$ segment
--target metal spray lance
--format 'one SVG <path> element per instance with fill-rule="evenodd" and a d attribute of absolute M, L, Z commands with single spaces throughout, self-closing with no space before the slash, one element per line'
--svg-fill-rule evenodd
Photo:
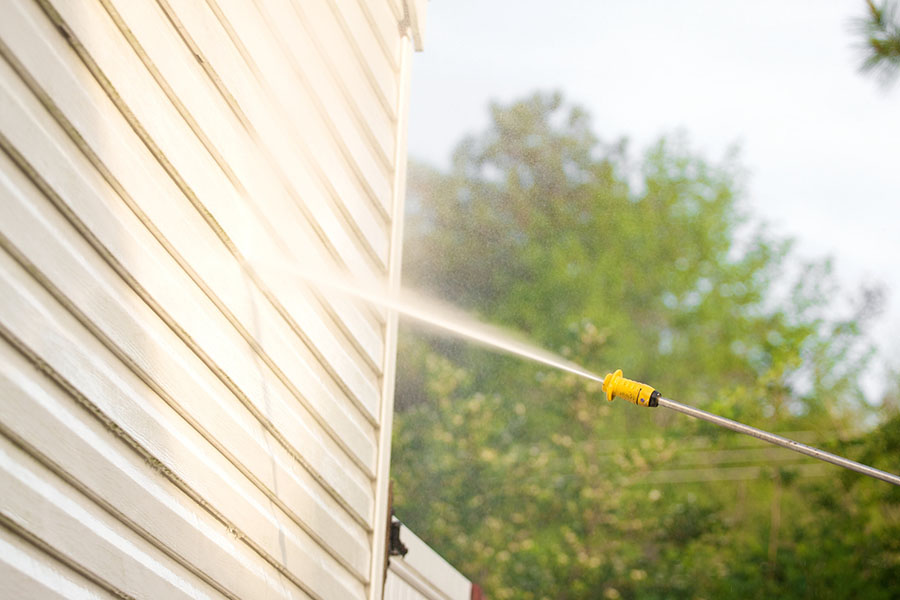
<path fill-rule="evenodd" d="M 842 457 L 717 415 L 665 398 L 657 390 L 646 384 L 624 378 L 621 369 L 607 375 L 602 382 L 602 388 L 609 402 L 618 396 L 636 405 L 646 407 L 664 407 L 773 444 L 827 462 L 900 486 L 900 477 L 895 475 Z"/>

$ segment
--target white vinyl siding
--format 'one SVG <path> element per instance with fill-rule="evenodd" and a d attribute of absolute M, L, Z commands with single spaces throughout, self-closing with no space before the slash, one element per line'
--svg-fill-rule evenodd
<path fill-rule="evenodd" d="M 406 556 L 392 556 L 390 559 L 383 600 L 470 600 L 472 593 L 472 584 L 446 561 L 407 528 L 401 525 L 400 538 L 407 549 Z"/>
<path fill-rule="evenodd" d="M 13 0 L 0 7 L 0 440 L 0 578 L 15 597 L 108 598 L 380 598 L 397 316 L 348 298 L 327 296 L 291 273 L 291 269 L 347 273 L 360 281 L 399 282 L 409 44 L 400 31 L 404 13 L 389 0 Z"/>

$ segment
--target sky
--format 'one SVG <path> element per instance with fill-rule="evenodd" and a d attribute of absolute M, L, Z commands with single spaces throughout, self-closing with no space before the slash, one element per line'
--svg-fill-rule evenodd
<path fill-rule="evenodd" d="M 608 142 L 625 136 L 633 153 L 639 153 L 664 134 L 685 132 L 693 148 L 714 161 L 736 144 L 749 175 L 744 207 L 780 235 L 795 238 L 801 258 L 831 256 L 846 291 L 862 284 L 880 282 L 890 291 L 884 313 L 871 332 L 886 362 L 900 366 L 900 94 L 900 84 L 888 89 L 858 70 L 861 54 L 851 21 L 865 13 L 864 0 L 847 0 L 723 2 L 719 0 L 542 0 L 431 0 L 428 4 L 423 50 L 413 60 L 409 139 L 409 157 L 446 168 L 454 145 L 465 135 L 487 127 L 489 101 L 510 102 L 538 90 L 561 90 L 568 100 L 588 108 L 597 134 Z M 879 394 L 884 366 L 880 361 L 867 376 L 867 392 L 872 399 Z"/>

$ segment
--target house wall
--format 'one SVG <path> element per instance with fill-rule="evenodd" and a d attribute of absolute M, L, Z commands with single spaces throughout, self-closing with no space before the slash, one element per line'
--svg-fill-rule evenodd
<path fill-rule="evenodd" d="M 293 272 L 349 273 L 355 280 L 399 282 L 410 37 L 408 10 L 397 0 L 13 0 L 0 7 L 0 490 L 0 577 L 6 598 L 374 598 L 381 597 L 397 316 L 347 298 L 324 295 Z M 420 22 L 411 25 L 420 44 Z"/>
<path fill-rule="evenodd" d="M 390 558 L 384 593 L 385 600 L 469 600 L 474 597 L 471 583 L 424 542 L 401 524 L 400 537 L 407 551 L 405 556 L 394 556 Z"/>

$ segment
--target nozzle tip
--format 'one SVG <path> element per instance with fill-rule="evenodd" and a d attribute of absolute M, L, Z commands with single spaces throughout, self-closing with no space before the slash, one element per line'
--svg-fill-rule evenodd
<path fill-rule="evenodd" d="M 614 372 L 606 375 L 602 384 L 602 389 L 605 393 L 609 402 L 618 396 L 636 405 L 653 407 L 658 405 L 659 393 L 650 386 L 642 383 L 624 378 L 621 368 Z"/>
<path fill-rule="evenodd" d="M 615 372 L 607 374 L 604 379 L 602 385 L 602 389 L 605 393 L 609 402 L 612 402 L 615 396 L 616 385 L 623 375 L 622 369 L 617 369 Z"/>

